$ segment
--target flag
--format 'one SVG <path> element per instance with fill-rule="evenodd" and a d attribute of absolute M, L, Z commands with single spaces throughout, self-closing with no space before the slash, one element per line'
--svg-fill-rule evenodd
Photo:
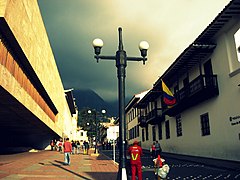
<path fill-rule="evenodd" d="M 176 103 L 176 99 L 173 95 L 172 93 L 163 81 L 162 82 L 163 97 L 163 99 L 164 103 L 168 106 L 172 106 Z"/>

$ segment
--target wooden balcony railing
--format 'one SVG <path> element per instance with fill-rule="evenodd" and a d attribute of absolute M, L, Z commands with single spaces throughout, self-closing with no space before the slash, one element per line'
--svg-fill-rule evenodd
<path fill-rule="evenodd" d="M 176 105 L 170 108 L 166 108 L 163 113 L 166 114 L 170 116 L 174 116 L 180 113 L 186 109 L 193 106 L 198 104 L 210 98 L 217 96 L 219 93 L 218 85 L 217 80 L 217 75 L 212 75 L 208 76 L 204 75 L 200 75 L 192 81 L 186 86 L 181 89 L 176 93 L 173 95 L 176 97 L 177 101 Z"/>
<path fill-rule="evenodd" d="M 146 127 L 147 123 L 146 116 L 142 115 L 140 115 L 139 117 L 138 115 L 138 120 L 139 126 L 144 127 Z"/>
<path fill-rule="evenodd" d="M 146 115 L 146 120 L 148 124 L 154 125 L 159 123 L 164 120 L 164 116 L 165 117 L 162 112 L 162 109 L 160 108 L 156 108 L 154 109 L 148 113 L 147 117 Z"/>

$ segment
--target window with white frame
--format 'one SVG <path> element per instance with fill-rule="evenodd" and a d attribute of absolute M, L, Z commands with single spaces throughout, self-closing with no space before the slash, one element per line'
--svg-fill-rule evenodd
<path fill-rule="evenodd" d="M 149 134 L 148 123 L 146 126 L 146 141 L 150 140 L 149 139 Z"/>
<path fill-rule="evenodd" d="M 152 137 L 153 141 L 156 141 L 156 130 L 155 126 L 152 126 Z"/>
<path fill-rule="evenodd" d="M 134 129 L 134 138 L 137 137 L 137 126 L 135 126 Z"/>
<path fill-rule="evenodd" d="M 166 137 L 166 139 L 170 139 L 170 128 L 169 121 L 168 119 L 165 123 Z"/>
<path fill-rule="evenodd" d="M 238 29 L 238 30 L 234 35 L 235 42 L 237 55 L 238 60 L 240 63 L 240 29 Z"/>
<path fill-rule="evenodd" d="M 162 123 L 159 123 L 158 126 L 158 136 L 159 140 L 162 140 Z"/>
<path fill-rule="evenodd" d="M 204 113 L 206 114 L 202 114 L 200 117 L 201 121 L 201 130 L 202 136 L 205 136 L 210 135 L 210 127 L 209 118 L 209 114 L 208 113 Z"/>
<path fill-rule="evenodd" d="M 181 115 L 177 115 L 176 118 L 176 129 L 177 137 L 182 136 L 182 126 Z"/>
<path fill-rule="evenodd" d="M 145 139 L 145 133 L 143 128 L 142 130 L 142 140 L 144 143 Z"/>
<path fill-rule="evenodd" d="M 139 137 L 139 125 L 137 125 L 137 129 L 136 136 Z"/>

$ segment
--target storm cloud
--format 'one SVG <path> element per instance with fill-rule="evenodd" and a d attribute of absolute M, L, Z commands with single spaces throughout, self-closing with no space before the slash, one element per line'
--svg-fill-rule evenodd
<path fill-rule="evenodd" d="M 195 40 L 196 38 L 229 2 L 229 0 L 171 0 L 167 1 L 159 0 L 103 0 L 99 1 L 93 0 L 38 0 L 42 16 L 59 71 L 64 87 L 64 88 L 85 89 L 91 89 L 100 95 L 103 99 L 108 101 L 117 99 L 117 74 L 115 65 L 115 61 L 100 61 L 98 64 L 94 58 L 94 51 L 92 45 L 92 40 L 98 37 L 104 41 L 104 45 L 102 51 L 102 55 L 115 55 L 118 45 L 118 27 L 123 27 L 123 38 L 124 48 L 128 56 L 140 56 L 138 45 L 140 41 L 145 40 L 151 45 L 148 54 L 148 60 L 144 66 L 141 62 L 128 62 L 127 66 L 126 89 L 126 96 L 130 97 L 145 90 L 150 89 L 155 82 L 187 46 Z"/>

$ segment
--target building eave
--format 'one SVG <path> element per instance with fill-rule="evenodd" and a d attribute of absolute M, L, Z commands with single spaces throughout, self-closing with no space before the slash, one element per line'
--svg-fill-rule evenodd
<path fill-rule="evenodd" d="M 76 114 L 76 106 L 74 100 L 72 90 L 74 89 L 67 89 L 69 90 L 64 90 L 64 91 L 66 95 L 66 99 L 70 110 L 71 114 Z"/>
<path fill-rule="evenodd" d="M 192 44 L 188 45 L 190 46 L 184 50 L 180 55 L 173 63 L 158 80 L 154 83 L 154 87 L 156 87 L 160 86 L 161 78 L 169 84 L 173 83 L 174 79 L 174 77 L 178 77 L 185 73 L 187 69 L 189 69 L 201 61 L 201 59 L 202 59 L 212 54 L 214 50 L 215 49 L 216 45 L 213 41 L 213 39 L 220 30 L 224 28 L 230 20 L 234 18 L 239 19 L 240 15 L 240 0 L 232 0 L 216 17 L 206 28 L 195 40 Z M 172 82 L 168 82 L 171 78 Z"/>
<path fill-rule="evenodd" d="M 169 79 L 171 79 L 174 77 L 178 77 L 182 75 L 187 72 L 188 69 L 190 69 L 197 64 L 199 64 L 201 60 L 208 56 L 212 54 L 216 46 L 215 44 L 204 44 L 192 43 L 194 44 L 190 44 L 190 46 L 184 50 L 171 66 L 167 69 L 163 75 L 154 83 L 154 87 L 160 87 L 161 85 L 161 79 L 163 79 L 169 84 L 170 84 Z"/>

